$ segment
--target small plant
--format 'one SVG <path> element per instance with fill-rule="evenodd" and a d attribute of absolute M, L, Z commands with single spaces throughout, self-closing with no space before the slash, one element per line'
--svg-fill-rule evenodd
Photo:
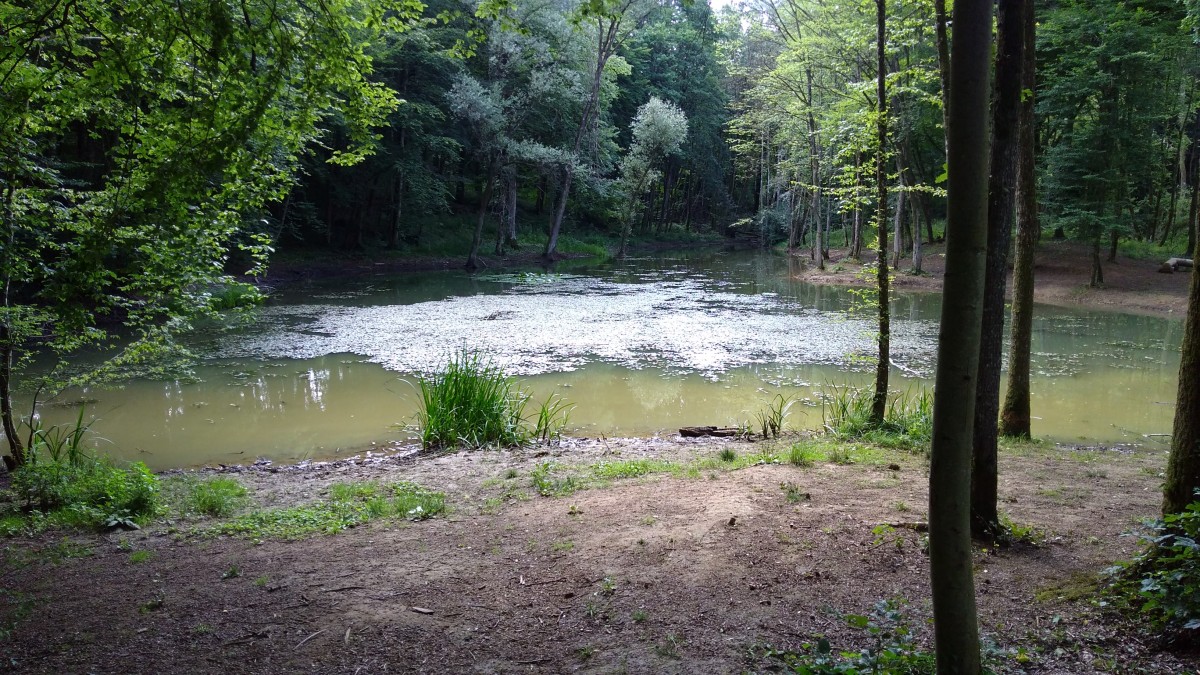
<path fill-rule="evenodd" d="M 139 550 L 131 553 L 129 557 L 129 562 L 133 564 L 139 564 L 147 561 L 152 558 L 152 552 L 147 550 Z"/>
<path fill-rule="evenodd" d="M 718 457 L 722 462 L 731 463 L 737 460 L 737 452 L 732 448 L 727 447 L 721 449 L 718 455 Z"/>
<path fill-rule="evenodd" d="M 1045 531 L 1035 526 L 1015 522 L 1006 513 L 1000 513 L 999 518 L 1001 529 L 1000 540 L 1005 544 L 1022 543 L 1034 546 L 1039 546 L 1045 543 L 1047 536 Z"/>
<path fill-rule="evenodd" d="M 675 659 L 680 658 L 680 649 L 683 645 L 683 641 L 681 637 L 674 633 L 668 633 L 663 641 L 655 646 L 655 651 L 662 656 Z"/>
<path fill-rule="evenodd" d="M 605 577 L 601 582 L 601 588 L 597 593 L 601 596 L 610 596 L 614 594 L 616 589 L 616 581 L 611 577 Z"/>
<path fill-rule="evenodd" d="M 254 585 L 259 588 L 264 588 L 268 585 L 269 581 L 269 577 L 266 575 L 261 575 L 254 580 Z"/>
<path fill-rule="evenodd" d="M 633 611 L 631 619 L 636 623 L 643 623 L 647 620 L 648 616 L 646 611 L 640 609 Z"/>
<path fill-rule="evenodd" d="M 581 647 L 576 651 L 580 659 L 586 661 L 590 659 L 594 654 L 594 649 L 591 645 L 586 645 Z"/>
<path fill-rule="evenodd" d="M 848 447 L 839 445 L 830 448 L 827 453 L 827 458 L 829 462 L 839 465 L 849 465 L 855 463 Z"/>
<path fill-rule="evenodd" d="M 935 673 L 936 663 L 933 653 L 917 649 L 912 632 L 895 600 L 879 601 L 868 615 L 849 615 L 844 617 L 849 626 L 865 631 L 871 637 L 871 646 L 859 651 L 847 651 L 835 652 L 827 639 L 823 638 L 802 645 L 802 652 L 766 650 L 765 657 L 781 662 L 789 672 L 809 675 L 875 673 L 918 675 Z"/>
<path fill-rule="evenodd" d="M 241 569 L 235 564 L 231 564 L 227 569 L 222 572 L 221 576 L 221 580 L 228 580 L 240 577 L 241 575 Z"/>
<path fill-rule="evenodd" d="M 568 552 L 574 549 L 575 545 L 573 541 L 567 540 L 553 542 L 550 549 L 555 552 Z"/>
<path fill-rule="evenodd" d="M 795 397 L 777 394 L 768 405 L 766 409 L 757 413 L 756 417 L 761 434 L 764 439 L 771 438 L 777 438 L 783 430 L 785 422 L 791 408 L 796 402 Z"/>
<path fill-rule="evenodd" d="M 543 462 L 531 471 L 531 478 L 534 489 L 542 496 L 562 496 L 571 494 L 578 490 L 581 486 L 577 478 L 573 476 L 568 476 L 561 478 L 554 478 L 551 474 L 557 466 L 552 462 Z"/>
<path fill-rule="evenodd" d="M 779 485 L 784 492 L 786 501 L 791 504 L 793 504 L 810 499 L 811 495 L 807 492 L 802 491 L 800 487 L 790 482 L 786 482 Z"/>

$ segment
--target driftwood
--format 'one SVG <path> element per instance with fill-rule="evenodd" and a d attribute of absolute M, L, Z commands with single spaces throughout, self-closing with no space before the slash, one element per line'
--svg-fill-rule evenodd
<path fill-rule="evenodd" d="M 1173 273 L 1182 268 L 1189 269 L 1193 267 L 1194 263 L 1192 259 L 1182 258 L 1177 258 L 1173 257 L 1162 263 L 1158 271 L 1160 273 Z"/>
<path fill-rule="evenodd" d="M 699 426 L 695 427 L 686 427 L 679 429 L 680 436 L 687 438 L 701 437 L 705 436 L 720 437 L 737 437 L 743 433 L 741 429 L 734 427 Z"/>

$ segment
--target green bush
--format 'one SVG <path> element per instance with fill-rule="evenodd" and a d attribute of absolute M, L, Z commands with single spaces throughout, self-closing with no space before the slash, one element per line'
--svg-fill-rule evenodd
<path fill-rule="evenodd" d="M 531 396 L 498 367 L 478 353 L 464 350 L 455 355 L 444 370 L 431 376 L 419 378 L 418 386 L 421 397 L 421 407 L 418 416 L 422 444 L 426 449 L 462 446 L 474 448 L 492 445 L 513 446 L 535 439 L 545 441 L 557 437 L 566 423 L 573 406 L 554 394 L 539 406 L 532 423 L 526 420 L 525 412 Z"/>
<path fill-rule="evenodd" d="M 90 458 L 73 464 L 54 461 L 32 461 L 13 472 L 11 487 L 17 499 L 26 509 L 43 512 L 62 524 L 99 528 L 143 522 L 157 512 L 159 504 L 159 481 L 142 462 L 135 463 L 125 470 L 102 458 Z"/>
<path fill-rule="evenodd" d="M 1119 569 L 1121 574 L 1117 589 L 1140 606 L 1141 615 L 1160 629 L 1196 631 L 1200 626 L 1200 501 L 1193 501 L 1184 512 L 1170 515 L 1151 524 L 1151 533 L 1145 537 L 1149 546 L 1130 563 Z"/>

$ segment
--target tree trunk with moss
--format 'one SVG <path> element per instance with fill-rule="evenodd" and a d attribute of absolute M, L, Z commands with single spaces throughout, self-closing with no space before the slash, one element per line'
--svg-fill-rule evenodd
<path fill-rule="evenodd" d="M 1030 357 L 1032 337 L 1034 274 L 1033 260 L 1039 228 L 1037 217 L 1034 137 L 1035 38 L 1035 20 L 1032 5 L 1028 3 L 1022 17 L 1024 23 L 1022 82 L 1023 95 L 1017 178 L 1017 236 L 1013 274 L 1012 321 L 1006 394 L 1001 415 L 1000 431 L 1004 436 L 1029 438 L 1031 434 L 1030 385 Z"/>
<path fill-rule="evenodd" d="M 885 57 L 886 49 L 886 0 L 876 0 L 877 18 L 877 154 L 876 161 L 877 213 L 876 220 L 878 235 L 877 263 L 878 315 L 878 354 L 871 420 L 874 425 L 882 426 L 885 416 L 889 381 L 890 351 L 889 267 L 887 263 L 888 215 L 886 173 L 887 117 L 886 82 L 887 65 Z"/>

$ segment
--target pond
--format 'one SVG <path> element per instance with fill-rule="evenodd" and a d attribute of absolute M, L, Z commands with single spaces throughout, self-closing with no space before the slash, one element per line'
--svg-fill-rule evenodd
<path fill-rule="evenodd" d="M 159 469 L 213 463 L 244 463 L 262 457 L 278 461 L 337 457 L 411 438 L 416 405 L 415 374 L 437 370 L 457 349 L 479 350 L 523 382 L 538 400 L 556 391 L 575 404 L 568 433 L 586 436 L 652 435 L 691 425 L 734 425 L 751 420 L 778 394 L 800 398 L 787 422 L 794 428 L 821 427 L 820 393 L 832 385 L 867 385 L 872 381 L 873 317 L 861 293 L 844 288 L 812 286 L 792 280 L 786 259 L 766 252 L 713 252 L 656 255 L 609 262 L 567 262 L 554 270 L 474 274 L 452 271 L 318 281 L 279 290 L 246 326 L 196 336 L 193 346 L 202 357 L 197 382 L 136 381 L 119 388 L 67 392 L 42 412 L 45 423 L 73 421 L 83 400 L 103 451 Z M 1032 393 L 1035 435 L 1071 442 L 1162 442 L 1171 425 L 1182 328 L 1181 321 L 1038 306 L 1035 319 Z M 893 301 L 893 390 L 931 385 L 936 347 L 939 296 L 901 293 Z"/>

